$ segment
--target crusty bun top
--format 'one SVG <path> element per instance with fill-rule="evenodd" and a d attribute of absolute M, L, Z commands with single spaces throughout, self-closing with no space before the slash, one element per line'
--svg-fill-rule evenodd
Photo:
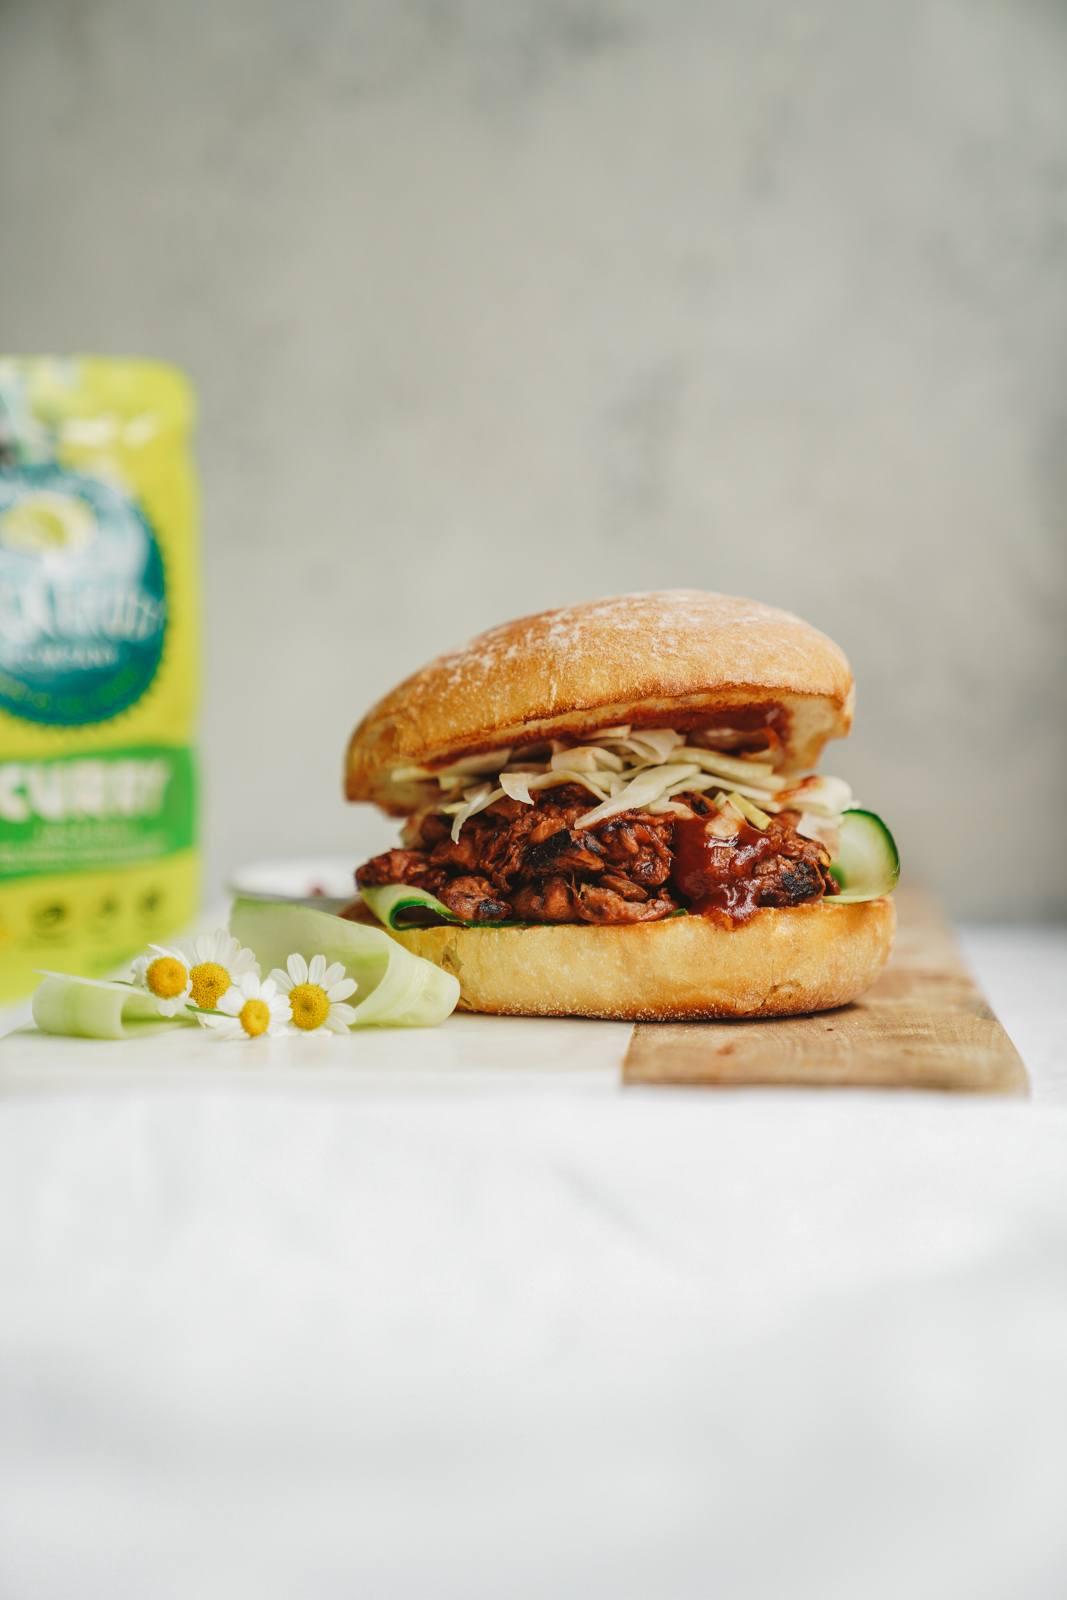
<path fill-rule="evenodd" d="M 403 768 L 442 765 L 464 754 L 562 737 L 580 739 L 598 728 L 626 722 L 639 726 L 775 728 L 775 762 L 785 772 L 814 766 L 826 740 L 849 732 L 854 689 L 848 661 L 833 641 L 797 617 L 755 601 L 694 590 L 672 590 L 613 597 L 546 612 L 500 625 L 427 665 L 389 692 L 362 720 L 348 744 L 345 788 L 349 800 L 373 800 L 392 813 L 404 813 L 416 803 Z"/>

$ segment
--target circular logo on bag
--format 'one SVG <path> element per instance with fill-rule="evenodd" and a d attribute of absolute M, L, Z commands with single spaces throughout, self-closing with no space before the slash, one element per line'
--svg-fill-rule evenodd
<path fill-rule="evenodd" d="M 83 474 L 47 465 L 0 470 L 0 709 L 35 723 L 76 726 L 103 721 L 133 706 L 153 680 L 162 655 L 166 618 L 163 564 L 156 538 L 138 507 L 114 486 Z"/>

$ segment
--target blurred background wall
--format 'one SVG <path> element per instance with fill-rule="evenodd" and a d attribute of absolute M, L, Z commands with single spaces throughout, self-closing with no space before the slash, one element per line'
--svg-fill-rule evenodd
<path fill-rule="evenodd" d="M 1067 6 L 1051 0 L 819 0 L 800 5 L 686 0 L 0 0 L 0 349 L 160 354 L 188 367 L 200 391 L 207 622 L 204 723 L 207 845 L 214 879 L 256 855 L 358 852 L 391 832 L 340 802 L 341 750 L 360 710 L 422 659 L 511 614 L 618 590 L 689 584 L 754 595 L 802 612 L 845 645 L 860 681 L 856 733 L 827 760 L 896 826 L 908 864 L 970 915 L 1050 914 L 1067 906 L 1067 857 L 1054 826 L 1035 841 L 1034 818 L 1056 822 L 1067 769 Z"/>

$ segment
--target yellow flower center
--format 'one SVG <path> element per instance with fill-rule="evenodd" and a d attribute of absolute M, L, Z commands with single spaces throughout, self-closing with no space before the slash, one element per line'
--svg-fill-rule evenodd
<path fill-rule="evenodd" d="M 327 1019 L 330 1003 L 325 991 L 319 984 L 305 983 L 293 987 L 289 994 L 292 1019 L 295 1026 L 306 1031 L 312 1031 L 318 1027 Z"/>
<path fill-rule="evenodd" d="M 215 962 L 202 962 L 192 967 L 190 972 L 191 986 L 191 997 L 194 1004 L 206 1010 L 212 1010 L 216 1008 L 220 999 L 230 986 L 231 980 L 230 975 L 224 967 Z"/>
<path fill-rule="evenodd" d="M 152 961 L 146 970 L 146 982 L 149 989 L 157 998 L 168 1000 L 174 998 L 182 993 L 188 979 L 188 972 L 183 963 L 170 956 L 162 956 Z"/>
<path fill-rule="evenodd" d="M 254 998 L 246 1001 L 239 1014 L 239 1020 L 245 1032 L 251 1037 L 262 1035 L 268 1028 L 270 1021 L 270 1010 L 268 1004 L 260 999 Z"/>

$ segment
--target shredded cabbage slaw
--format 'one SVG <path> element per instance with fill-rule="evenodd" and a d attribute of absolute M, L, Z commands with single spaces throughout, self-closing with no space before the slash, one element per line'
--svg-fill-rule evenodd
<path fill-rule="evenodd" d="M 458 840 L 465 822 L 505 796 L 530 806 L 540 791 L 572 783 L 585 789 L 596 803 L 575 822 L 577 827 L 591 827 L 633 808 L 655 814 L 693 814 L 677 797 L 687 793 L 703 793 L 724 818 L 766 829 L 770 816 L 788 808 L 802 812 L 799 831 L 825 839 L 854 801 L 848 784 L 840 778 L 819 774 L 793 781 L 777 773 L 763 751 L 750 755 L 729 754 L 704 741 L 713 735 L 687 734 L 668 728 L 636 729 L 623 725 L 600 730 L 584 744 L 570 747 L 560 740 L 533 750 L 500 749 L 462 758 L 439 770 L 410 766 L 394 774 L 400 780 L 436 784 L 437 793 L 429 808 L 452 817 L 451 838 Z"/>

